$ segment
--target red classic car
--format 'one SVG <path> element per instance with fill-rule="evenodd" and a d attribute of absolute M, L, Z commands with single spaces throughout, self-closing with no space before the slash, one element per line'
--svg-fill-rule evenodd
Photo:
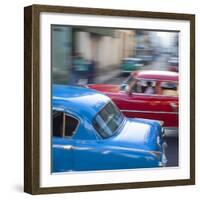
<path fill-rule="evenodd" d="M 115 103 L 122 112 L 128 117 L 135 117 L 160 120 L 164 121 L 164 126 L 173 128 L 178 127 L 178 72 L 160 71 L 137 71 L 132 73 L 122 85 L 98 84 L 94 84 L 88 85 L 88 87 L 102 92 L 109 96 Z"/>

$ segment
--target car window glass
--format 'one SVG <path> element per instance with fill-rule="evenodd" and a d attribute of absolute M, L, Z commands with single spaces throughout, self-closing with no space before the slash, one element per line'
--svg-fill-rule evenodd
<path fill-rule="evenodd" d="M 133 93 L 137 93 L 152 94 L 156 94 L 156 83 L 155 81 L 143 80 L 137 80 L 135 84 L 133 85 L 132 90 Z"/>
<path fill-rule="evenodd" d="M 162 95 L 171 96 L 178 96 L 178 86 L 177 82 L 162 82 L 160 86 L 161 88 L 161 93 Z"/>
<path fill-rule="evenodd" d="M 131 75 L 121 84 L 120 89 L 123 91 L 127 91 L 131 89 L 132 87 L 133 84 L 134 86 L 134 81 L 135 81 L 134 77 Z"/>
<path fill-rule="evenodd" d="M 122 113 L 118 110 L 116 106 L 110 102 L 97 114 L 98 115 L 94 118 L 93 123 L 93 124 L 95 128 L 98 132 L 103 138 L 107 138 L 113 135 L 118 128 L 122 122 L 123 121 L 123 117 Z"/>
<path fill-rule="evenodd" d="M 132 92 L 135 93 L 142 93 L 142 85 L 140 80 L 139 80 L 137 81 L 136 81 L 134 85 L 132 87 Z"/>
<path fill-rule="evenodd" d="M 72 137 L 78 125 L 78 120 L 72 116 L 70 115 L 63 115 L 65 114 L 61 111 L 53 111 L 53 136 L 58 137 Z"/>
<path fill-rule="evenodd" d="M 94 122 L 94 127 L 96 128 L 103 138 L 105 138 L 110 135 L 112 135 L 112 131 L 111 130 L 100 116 L 97 116 L 95 121 Z"/>
<path fill-rule="evenodd" d="M 130 76 L 126 79 L 125 83 L 129 85 L 135 80 L 133 77 L 134 76 Z"/>
<path fill-rule="evenodd" d="M 59 111 L 53 111 L 53 136 L 60 137 L 62 137 L 63 133 L 63 118 L 64 120 L 63 116 L 64 116 L 63 112 Z"/>
<path fill-rule="evenodd" d="M 78 120 L 75 118 L 69 115 L 65 115 L 65 131 L 64 136 L 67 137 L 72 137 L 75 132 L 76 129 L 78 125 Z"/>

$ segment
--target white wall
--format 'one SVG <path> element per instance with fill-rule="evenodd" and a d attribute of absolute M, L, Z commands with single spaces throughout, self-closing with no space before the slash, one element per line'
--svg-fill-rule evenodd
<path fill-rule="evenodd" d="M 77 52 L 82 53 L 83 57 L 90 60 L 90 59 L 94 59 L 94 55 L 96 60 L 97 58 L 99 68 L 107 68 L 108 66 L 115 65 L 119 65 L 122 57 L 122 55 L 118 55 L 119 47 L 118 45 L 121 40 L 121 38 L 115 38 L 108 36 L 101 36 L 96 39 L 92 38 L 91 39 L 90 33 L 86 32 L 77 32 L 76 35 L 76 41 L 77 39 L 76 46 Z"/>
<path fill-rule="evenodd" d="M 76 44 L 76 46 L 77 44 L 76 49 L 79 54 L 80 52 L 82 56 L 87 59 L 91 59 L 92 55 L 91 54 L 91 50 L 90 46 L 91 46 L 90 34 L 87 32 L 76 32 L 76 36 L 75 36 L 77 41 Z"/>
<path fill-rule="evenodd" d="M 195 186 L 155 188 L 151 189 L 141 189 L 114 191 L 98 192 L 93 192 L 70 194 L 31 196 L 22 192 L 23 182 L 23 7 L 32 4 L 49 4 L 94 7 L 100 7 L 122 9 L 142 10 L 192 13 L 196 13 L 196 55 L 200 55 L 200 7 L 197 0 L 142 0 L 138 1 L 130 0 L 83 0 L 43 0 L 37 1 L 27 0 L 21 1 L 11 0 L 1 1 L 0 12 L 0 22 L 1 26 L 0 43 L 0 59 L 1 65 L 0 82 L 1 80 L 0 89 L 1 93 L 0 106 L 1 115 L 0 116 L 0 132 L 1 136 L 0 143 L 0 153 L 1 157 L 0 172 L 0 195 L 1 199 L 18 199 L 22 200 L 29 199 L 42 199 L 47 200 L 56 199 L 85 199 L 89 200 L 98 199 L 141 199 L 139 200 L 148 199 L 161 200 L 174 199 L 199 199 L 200 193 L 200 139 L 199 135 L 200 131 L 200 124 L 197 128 L 196 147 L 197 145 L 197 175 L 196 179 L 197 185 Z M 196 94 L 197 122 L 200 122 L 200 111 L 199 107 L 200 97 L 200 79 L 197 79 L 197 85 Z M 199 56 L 196 56 L 196 78 L 200 75 L 199 67 L 200 63 Z"/>
<path fill-rule="evenodd" d="M 99 65 L 102 66 L 108 66 L 114 64 L 115 64 L 115 60 L 112 58 L 114 58 L 113 55 L 114 55 L 113 48 L 113 38 L 111 37 L 105 36 L 101 38 L 99 42 L 99 63 L 100 61 Z"/>

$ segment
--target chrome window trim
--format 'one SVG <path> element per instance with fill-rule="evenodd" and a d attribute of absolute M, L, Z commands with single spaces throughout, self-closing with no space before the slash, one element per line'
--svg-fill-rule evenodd
<path fill-rule="evenodd" d="M 77 126 L 73 132 L 73 135 L 71 136 L 65 136 L 65 125 L 63 128 L 63 137 L 68 139 L 73 137 L 77 132 L 77 130 L 79 127 L 80 123 L 80 119 L 79 118 L 74 116 L 73 114 L 66 112 L 64 112 L 64 117 L 65 119 L 66 115 L 71 117 L 77 120 L 78 122 Z M 63 123 L 64 125 L 66 124 L 64 123 Z"/>
<path fill-rule="evenodd" d="M 63 120 L 62 134 L 62 138 L 67 138 L 67 139 L 71 138 L 76 134 L 77 130 L 78 129 L 80 125 L 80 121 L 82 121 L 77 117 L 76 117 L 72 114 L 68 112 L 61 108 L 58 108 L 54 107 L 53 106 L 52 111 L 56 111 L 64 113 L 63 114 L 63 118 L 64 122 Z M 78 122 L 77 126 L 73 132 L 74 134 L 71 136 L 65 136 L 65 117 L 66 115 L 71 117 L 75 118 Z"/>
<path fill-rule="evenodd" d="M 163 94 L 150 94 L 140 93 L 132 92 L 133 95 L 138 95 L 152 97 L 165 97 L 174 98 L 178 98 L 178 96 L 162 95 Z"/>

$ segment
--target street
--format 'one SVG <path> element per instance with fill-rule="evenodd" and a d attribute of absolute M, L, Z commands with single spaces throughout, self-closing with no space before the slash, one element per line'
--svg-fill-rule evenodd
<path fill-rule="evenodd" d="M 167 165 L 168 166 L 172 167 L 173 166 L 178 166 L 178 137 L 167 137 L 166 139 L 168 147 L 167 146 L 166 152 L 167 156 L 166 154 L 168 160 Z"/>

